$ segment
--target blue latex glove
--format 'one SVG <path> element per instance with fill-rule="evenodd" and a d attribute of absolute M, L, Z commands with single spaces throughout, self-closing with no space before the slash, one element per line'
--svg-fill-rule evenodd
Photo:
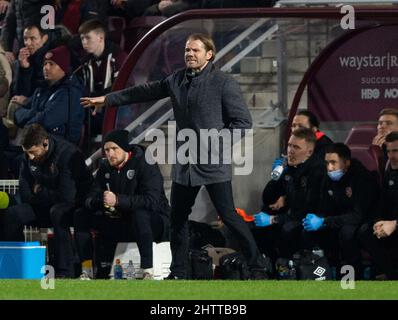
<path fill-rule="evenodd" d="M 284 158 L 280 157 L 282 158 L 276 158 L 273 163 L 272 166 L 272 167 L 271 171 L 275 169 L 277 166 L 282 165 L 283 165 L 284 161 Z"/>
<path fill-rule="evenodd" d="M 266 227 L 270 225 L 270 218 L 271 216 L 269 214 L 262 212 L 259 213 L 254 215 L 254 222 L 256 226 L 261 227 Z"/>
<path fill-rule="evenodd" d="M 323 225 L 324 221 L 324 218 L 319 217 L 316 215 L 312 213 L 308 213 L 304 220 L 303 221 L 303 226 L 306 231 L 316 231 L 320 229 Z"/>

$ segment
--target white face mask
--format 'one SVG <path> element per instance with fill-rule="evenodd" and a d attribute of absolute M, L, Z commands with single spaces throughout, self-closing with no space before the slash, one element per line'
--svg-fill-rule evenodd
<path fill-rule="evenodd" d="M 338 181 L 343 177 L 344 173 L 345 172 L 341 169 L 333 171 L 327 173 L 329 177 L 332 181 Z"/>

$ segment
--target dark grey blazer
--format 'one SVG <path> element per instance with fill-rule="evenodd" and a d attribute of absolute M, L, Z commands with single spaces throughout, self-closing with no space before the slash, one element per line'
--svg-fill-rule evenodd
<path fill-rule="evenodd" d="M 177 134 L 184 129 L 192 129 L 199 138 L 200 129 L 250 129 L 252 125 L 251 117 L 242 95 L 239 85 L 231 76 L 216 69 L 210 61 L 203 71 L 190 82 L 187 77 L 185 69 L 176 71 L 165 79 L 132 87 L 106 95 L 105 102 L 107 106 L 116 106 L 161 99 L 170 96 L 177 125 Z M 232 177 L 231 163 L 222 163 L 222 154 L 218 155 L 220 161 L 216 164 L 206 164 L 200 163 L 200 147 L 196 155 L 189 155 L 197 161 L 191 161 L 187 164 L 176 163 L 173 167 L 172 174 L 172 181 L 187 186 L 196 186 L 229 181 Z M 185 141 L 177 141 L 177 150 Z M 209 159 L 210 155 L 206 154 L 204 158 Z"/>

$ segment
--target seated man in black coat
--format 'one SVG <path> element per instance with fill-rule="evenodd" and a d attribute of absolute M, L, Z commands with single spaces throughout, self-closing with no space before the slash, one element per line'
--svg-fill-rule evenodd
<path fill-rule="evenodd" d="M 82 262 L 83 272 L 82 277 L 92 277 L 92 268 L 93 250 L 91 246 L 90 227 L 98 230 L 101 236 L 105 237 L 111 241 L 122 242 L 136 241 L 139 249 L 141 260 L 141 266 L 144 271 L 144 279 L 153 279 L 153 258 L 152 245 L 154 241 L 158 242 L 168 240 L 169 224 L 169 204 L 164 192 L 162 175 L 157 164 L 147 164 L 144 148 L 138 145 L 128 145 L 128 132 L 124 130 L 114 130 L 105 137 L 103 147 L 107 160 L 102 162 L 96 175 L 94 186 L 85 202 L 85 209 L 76 212 L 75 217 L 76 242 L 79 255 Z"/>
<path fill-rule="evenodd" d="M 352 159 L 350 150 L 344 143 L 336 143 L 325 148 L 325 158 L 328 176 L 324 178 L 320 192 L 321 194 L 319 207 L 318 211 L 308 212 L 303 222 L 304 227 L 303 238 L 303 248 L 310 250 L 317 246 L 333 254 L 332 257 L 337 259 L 334 264 L 338 265 L 341 251 L 342 265 L 350 265 L 355 268 L 356 278 L 361 278 L 362 274 L 361 261 L 361 255 L 357 232 L 360 226 L 374 211 L 378 199 L 379 187 L 376 178 L 357 159 Z"/>
<path fill-rule="evenodd" d="M 398 157 L 398 131 L 387 134 L 385 142 L 389 163 L 384 175 L 379 206 L 375 217 L 370 222 L 363 225 L 360 230 L 359 234 L 361 242 L 365 250 L 369 252 L 375 264 L 378 268 L 380 273 L 378 278 L 383 279 L 394 280 L 398 279 L 398 275 L 394 265 L 394 252 L 396 257 L 398 250 Z"/>
<path fill-rule="evenodd" d="M 19 191 L 22 203 L 9 207 L 4 215 L 4 235 L 6 241 L 23 241 L 23 226 L 54 227 L 55 257 L 55 271 L 57 277 L 74 277 L 73 264 L 73 254 L 69 228 L 72 224 L 73 213 L 75 209 L 83 204 L 85 193 L 91 185 L 92 177 L 85 164 L 84 157 L 77 147 L 59 137 L 50 135 L 38 123 L 26 127 L 21 143 L 25 154 L 21 167 L 19 181 Z"/>

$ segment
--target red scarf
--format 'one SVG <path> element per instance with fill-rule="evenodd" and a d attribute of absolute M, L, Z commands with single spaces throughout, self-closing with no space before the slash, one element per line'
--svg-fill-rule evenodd
<path fill-rule="evenodd" d="M 316 139 L 318 140 L 322 138 L 324 135 L 325 137 L 325 133 L 321 132 L 322 131 L 318 131 L 314 134 L 316 135 Z"/>

